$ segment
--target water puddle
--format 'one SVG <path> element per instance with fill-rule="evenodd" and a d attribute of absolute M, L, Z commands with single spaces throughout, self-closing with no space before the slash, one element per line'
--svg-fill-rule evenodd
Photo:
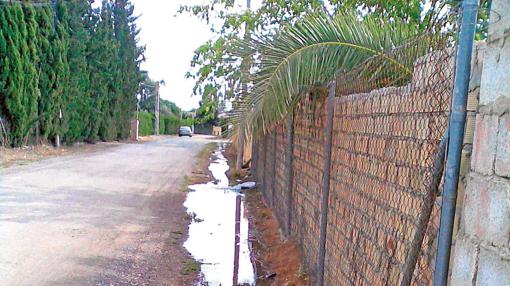
<path fill-rule="evenodd" d="M 222 286 L 241 285 L 255 285 L 254 269 L 250 259 L 250 254 L 248 244 L 248 221 L 244 213 L 244 203 L 240 191 L 241 185 L 230 187 L 228 178 L 226 174 L 229 168 L 226 158 L 222 154 L 225 146 L 221 144 L 219 148 L 213 155 L 209 168 L 215 180 L 204 184 L 191 185 L 184 205 L 192 218 L 189 228 L 189 237 L 183 245 L 200 264 L 202 280 L 198 285 Z M 243 186 L 248 186 L 252 184 L 248 183 Z"/>

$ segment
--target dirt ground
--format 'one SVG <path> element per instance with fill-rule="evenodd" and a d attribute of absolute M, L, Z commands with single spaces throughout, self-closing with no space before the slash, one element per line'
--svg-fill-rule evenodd
<path fill-rule="evenodd" d="M 145 136 L 139 137 L 139 141 L 135 141 L 127 140 L 119 142 L 99 142 L 95 144 L 81 143 L 75 143 L 74 145 L 70 146 L 64 144 L 58 149 L 51 145 L 46 144 L 35 146 L 25 146 L 18 148 L 10 148 L 0 147 L 0 168 L 16 165 L 25 165 L 31 162 L 42 160 L 47 158 L 65 156 L 76 154 L 96 152 L 125 144 L 143 144 L 143 143 L 159 141 L 177 137 L 174 135 L 151 135 L 149 136 Z"/>
<path fill-rule="evenodd" d="M 246 207 L 250 224 L 250 237 L 252 237 L 252 253 L 254 262 L 257 269 L 257 285 L 262 286 L 304 286 L 311 285 L 307 275 L 301 266 L 301 258 L 300 251 L 295 242 L 291 239 L 287 239 L 283 236 L 278 222 L 271 209 L 267 207 L 260 192 L 256 189 L 245 191 L 246 197 Z M 226 154 L 231 168 L 229 172 L 229 178 L 234 182 L 238 179 L 245 181 L 249 181 L 250 177 L 246 169 L 239 173 L 235 172 L 235 161 L 236 155 L 233 147 L 227 149 Z"/>
<path fill-rule="evenodd" d="M 182 246 L 189 220 L 182 204 L 185 198 L 185 185 L 191 180 L 197 156 L 202 159 L 208 153 L 200 152 L 211 140 L 203 137 L 196 136 L 192 138 L 165 138 L 141 144 L 119 144 L 110 148 L 92 148 L 86 152 L 78 152 L 65 156 L 44 155 L 46 159 L 0 168 L 0 269 L 1 285 L 192 285 L 197 267 Z M 205 176 L 198 171 L 196 177 Z"/>
<path fill-rule="evenodd" d="M 115 142 L 110 143 L 84 144 L 76 144 L 72 146 L 63 146 L 58 149 L 50 145 L 28 146 L 17 148 L 10 148 L 0 147 L 0 167 L 7 167 L 15 165 L 25 165 L 31 162 L 38 161 L 47 158 L 60 156 L 64 156 L 81 153 L 96 152 L 120 145 L 122 143 Z"/>

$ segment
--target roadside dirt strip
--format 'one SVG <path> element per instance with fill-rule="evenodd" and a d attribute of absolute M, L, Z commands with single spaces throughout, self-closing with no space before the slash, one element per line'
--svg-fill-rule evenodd
<path fill-rule="evenodd" d="M 186 276 L 182 274 L 183 266 L 188 257 L 181 244 L 187 225 L 186 213 L 182 205 L 185 197 L 183 190 L 184 179 L 191 171 L 197 154 L 211 139 L 204 137 L 196 136 L 192 138 L 168 138 L 158 141 L 141 144 L 126 144 L 96 152 L 53 158 L 25 165 L 0 169 L 0 285 L 189 285 Z"/>

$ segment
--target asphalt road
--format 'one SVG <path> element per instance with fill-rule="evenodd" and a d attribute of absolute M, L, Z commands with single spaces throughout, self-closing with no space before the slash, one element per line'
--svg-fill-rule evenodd
<path fill-rule="evenodd" d="M 142 144 L 127 144 L 97 152 L 54 158 L 26 165 L 0 169 L 0 285 L 179 285 L 173 273 L 183 256 L 170 246 L 183 223 L 182 192 L 183 177 L 191 171 L 195 156 L 210 140 L 204 137 L 196 136 L 191 138 L 173 138 Z"/>

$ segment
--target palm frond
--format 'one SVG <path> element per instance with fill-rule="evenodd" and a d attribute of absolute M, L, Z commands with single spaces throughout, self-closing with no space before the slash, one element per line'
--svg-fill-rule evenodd
<path fill-rule="evenodd" d="M 417 32 L 413 26 L 373 16 L 361 19 L 354 14 L 346 13 L 331 17 L 325 14 L 313 14 L 292 26 L 283 27 L 277 34 L 253 37 L 246 48 L 240 52 L 240 56 L 256 56 L 258 60 L 258 70 L 249 77 L 253 87 L 242 96 L 233 113 L 231 120 L 237 129 L 237 134 L 248 138 L 250 134 L 266 130 L 268 126 L 282 119 L 304 93 L 313 87 L 323 85 L 335 78 L 339 72 L 349 71 L 374 57 L 379 58 L 378 66 L 370 70 L 363 71 L 373 78 L 384 76 L 384 71 L 389 69 L 410 77 L 415 59 L 426 52 L 393 53 L 389 52 L 401 46 L 409 39 L 416 36 Z"/>

